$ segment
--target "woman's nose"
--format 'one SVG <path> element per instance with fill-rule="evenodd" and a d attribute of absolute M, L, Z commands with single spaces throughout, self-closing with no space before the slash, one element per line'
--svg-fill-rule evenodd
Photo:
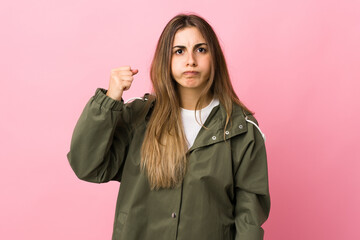
<path fill-rule="evenodd" d="M 196 60 L 192 53 L 191 53 L 189 54 L 188 55 L 187 62 L 187 66 L 196 66 Z"/>

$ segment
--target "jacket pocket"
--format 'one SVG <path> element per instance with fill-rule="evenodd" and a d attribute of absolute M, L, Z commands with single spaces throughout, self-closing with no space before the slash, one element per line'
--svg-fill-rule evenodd
<path fill-rule="evenodd" d="M 223 236 L 222 240 L 234 240 L 235 238 L 235 224 L 231 224 L 229 225 L 223 225 L 223 233 L 222 237 Z"/>
<path fill-rule="evenodd" d="M 115 232 L 117 236 L 120 235 L 120 234 L 122 231 L 126 222 L 127 217 L 127 213 L 123 212 L 119 212 L 118 216 L 117 216 L 115 224 L 116 224 L 115 227 Z"/>

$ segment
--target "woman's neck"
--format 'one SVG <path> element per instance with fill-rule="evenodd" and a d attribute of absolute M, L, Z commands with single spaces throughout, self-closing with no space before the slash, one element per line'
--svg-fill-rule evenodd
<path fill-rule="evenodd" d="M 195 110 L 195 108 L 196 104 L 199 99 L 200 95 L 198 92 L 199 91 L 192 91 L 192 89 L 188 89 L 184 90 L 184 89 L 179 91 L 180 101 L 180 107 L 189 110 Z M 198 107 L 201 109 L 209 105 L 213 97 L 211 93 L 210 92 L 206 95 L 205 100 L 205 102 L 200 106 Z"/>

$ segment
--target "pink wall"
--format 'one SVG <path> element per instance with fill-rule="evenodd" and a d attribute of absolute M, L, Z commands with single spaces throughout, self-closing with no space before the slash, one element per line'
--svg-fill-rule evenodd
<path fill-rule="evenodd" d="M 53 1 L 26 0 L 1 3 L 0 25 L 1 33 L 0 55 L 2 92 L 0 96 L 1 122 L 0 149 L 1 169 L 0 239 L 110 239 L 116 199 L 119 183 L 111 183 L 99 185 L 82 182 L 75 177 L 66 158 L 74 125 L 85 104 L 98 87 L 108 88 L 110 69 L 127 64 L 140 69 L 131 91 L 126 93 L 125 98 L 141 95 L 149 90 L 149 67 L 158 37 L 168 20 L 181 11 L 194 11 L 209 20 L 221 40 L 235 88 L 241 99 L 254 111 L 267 138 L 270 185 L 272 204 L 270 217 L 264 226 L 267 239 L 281 240 L 328 239 L 359 239 L 360 187 L 359 127 L 360 117 L 359 95 L 360 83 L 360 1 L 311 0 L 291 1 L 282 0 L 222 1 L 94 1 Z"/>

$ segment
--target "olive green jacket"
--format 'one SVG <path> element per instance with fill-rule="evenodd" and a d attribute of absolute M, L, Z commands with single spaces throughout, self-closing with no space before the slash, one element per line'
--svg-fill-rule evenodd
<path fill-rule="evenodd" d="M 96 183 L 102 183 L 114 180 L 121 182 L 116 208 L 112 240 L 251 240 L 263 239 L 264 232 L 261 226 L 269 216 L 270 202 L 266 152 L 263 137 L 256 125 L 256 120 L 251 115 L 247 116 L 253 123 L 247 121 L 240 106 L 235 106 L 232 117 L 232 122 L 224 132 L 226 114 L 222 105 L 215 106 L 204 124 L 208 129 L 202 128 L 189 152 L 188 159 L 188 170 L 181 184 L 173 189 L 150 190 L 147 177 L 140 172 L 140 152 L 148 120 L 155 101 L 151 95 L 145 95 L 142 100 L 136 100 L 126 104 L 122 101 L 116 101 L 105 95 L 107 90 L 98 88 L 85 107 L 77 123 L 72 136 L 70 151 L 67 155 L 70 164 L 77 177 L 83 180 Z"/>

